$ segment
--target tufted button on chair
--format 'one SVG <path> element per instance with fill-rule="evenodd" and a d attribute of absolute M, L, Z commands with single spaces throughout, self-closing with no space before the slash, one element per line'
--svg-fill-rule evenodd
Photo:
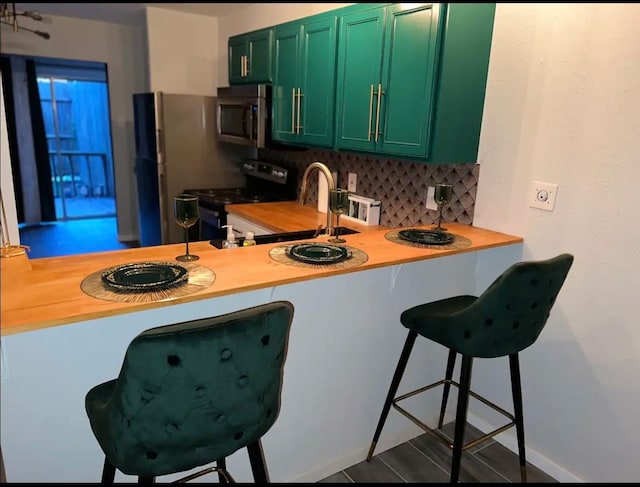
<path fill-rule="evenodd" d="M 547 260 L 516 263 L 506 270 L 479 296 L 462 295 L 419 305 L 404 311 L 399 319 L 409 332 L 391 383 L 367 458 L 371 459 L 391 406 L 410 419 L 425 431 L 445 442 L 453 451 L 450 479 L 452 483 L 458 482 L 462 451 L 478 444 L 515 425 L 522 482 L 526 482 L 526 465 L 522 397 L 518 353 L 534 343 L 548 320 L 551 309 L 573 263 L 573 256 L 565 253 Z M 418 335 L 447 347 L 449 351 L 445 379 L 400 396 L 395 397 L 412 349 Z M 470 390 L 473 358 L 495 358 L 509 356 L 514 415 Z M 463 445 L 469 396 L 474 397 L 511 420 L 508 424 Z M 438 428 L 431 428 L 400 406 L 397 402 L 441 385 L 443 391 Z M 453 442 L 441 431 L 451 384 L 458 388 L 458 393 Z M 459 384 L 452 379 L 457 353 L 462 355 Z"/>
<path fill-rule="evenodd" d="M 126 474 L 137 476 L 140 483 L 153 482 L 157 476 L 181 472 L 216 462 L 216 467 L 211 466 L 178 481 L 187 481 L 210 472 L 217 472 L 220 483 L 235 482 L 225 466 L 226 457 L 246 446 L 255 482 L 269 482 L 260 439 L 273 426 L 279 414 L 284 362 L 286 358 L 289 333 L 294 311 L 293 305 L 286 301 L 278 301 L 219 316 L 153 328 L 140 333 L 128 346 L 118 378 L 93 387 L 86 395 L 85 406 L 91 428 L 105 456 L 102 483 L 113 483 L 116 469 Z"/>

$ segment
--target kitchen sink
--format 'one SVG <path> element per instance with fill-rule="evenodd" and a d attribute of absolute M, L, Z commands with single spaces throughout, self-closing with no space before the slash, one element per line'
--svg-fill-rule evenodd
<path fill-rule="evenodd" d="M 309 239 L 314 238 L 314 237 L 318 229 L 310 229 L 298 231 L 278 233 L 263 235 L 255 235 L 254 238 L 257 245 L 282 242 Z M 360 233 L 359 231 L 349 228 L 340 226 L 339 231 L 340 235 L 346 235 Z M 223 240 L 221 239 L 215 239 L 210 241 L 210 244 L 217 248 L 221 249 Z M 242 246 L 245 237 L 236 237 L 239 246 Z"/>

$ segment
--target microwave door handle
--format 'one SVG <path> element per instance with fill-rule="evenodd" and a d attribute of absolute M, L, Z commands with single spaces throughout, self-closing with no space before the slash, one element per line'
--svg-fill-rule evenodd
<path fill-rule="evenodd" d="M 243 134 L 246 139 L 252 140 L 252 133 L 251 128 L 253 124 L 253 118 L 252 105 L 248 105 L 245 107 L 242 126 L 243 128 Z"/>
<path fill-rule="evenodd" d="M 245 138 L 249 138 L 248 127 L 248 115 L 250 110 L 250 106 L 245 106 L 244 111 L 243 109 L 242 123 L 243 137 Z"/>
<path fill-rule="evenodd" d="M 248 137 L 247 126 L 247 114 L 248 110 L 246 108 L 243 110 L 242 123 L 243 137 L 246 138 Z"/>

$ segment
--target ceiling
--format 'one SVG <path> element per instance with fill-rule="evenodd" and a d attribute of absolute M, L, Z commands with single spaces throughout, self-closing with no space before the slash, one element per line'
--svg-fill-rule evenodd
<path fill-rule="evenodd" d="M 144 10 L 146 6 L 155 7 L 195 14 L 217 17 L 221 17 L 255 4 L 247 3 L 16 3 L 16 9 L 22 11 L 36 11 L 45 16 L 49 15 L 81 18 L 123 24 L 133 23 Z"/>

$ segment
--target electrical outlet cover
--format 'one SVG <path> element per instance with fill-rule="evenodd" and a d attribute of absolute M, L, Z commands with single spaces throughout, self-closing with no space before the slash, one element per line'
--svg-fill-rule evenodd
<path fill-rule="evenodd" d="M 347 190 L 352 193 L 356 193 L 357 183 L 357 174 L 355 173 L 350 173 L 352 172 L 348 173 L 348 185 Z"/>
<path fill-rule="evenodd" d="M 548 211 L 553 211 L 557 194 L 558 186 L 557 184 L 535 181 L 532 181 L 529 198 L 529 205 L 530 207 L 542 209 Z"/>

